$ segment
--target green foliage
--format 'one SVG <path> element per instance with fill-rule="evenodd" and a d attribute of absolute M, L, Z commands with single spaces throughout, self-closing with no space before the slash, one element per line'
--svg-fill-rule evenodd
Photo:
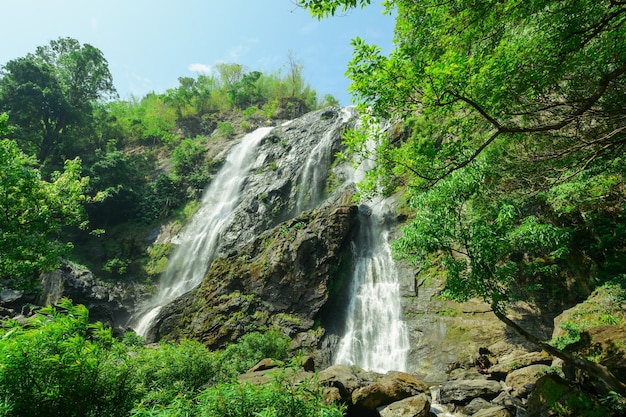
<path fill-rule="evenodd" d="M 583 351 L 588 348 L 594 350 L 592 346 L 576 346 L 577 343 L 581 341 L 582 336 L 585 331 L 598 326 L 613 325 L 620 325 L 625 321 L 626 317 L 622 307 L 625 299 L 626 301 L 626 287 L 624 287 L 624 277 L 621 276 L 602 285 L 595 289 L 591 295 L 583 302 L 572 308 L 564 321 L 560 323 L 560 327 L 564 332 L 552 340 L 551 344 L 561 349 L 569 348 L 576 350 Z M 602 355 L 594 359 L 599 360 L 603 359 Z M 617 348 L 617 350 L 622 350 L 622 348 Z M 614 356 L 614 352 L 609 354 Z"/>
<path fill-rule="evenodd" d="M 41 310 L 24 325 L 12 320 L 6 321 L 0 331 L 0 396 L 3 400 L 2 415 L 7 417 L 50 416 L 118 416 L 126 414 L 131 409 L 134 399 L 132 374 L 133 370 L 127 359 L 125 349 L 112 337 L 110 329 L 104 329 L 101 324 L 89 325 L 87 309 L 83 306 L 73 306 L 70 301 L 64 300 L 56 307 L 47 307 Z"/>
<path fill-rule="evenodd" d="M 23 323 L 10 319 L 3 322 L 0 331 L 0 416 L 12 417 L 45 416 L 136 416 L 239 415 L 306 416 L 341 416 L 341 411 L 334 406 L 324 406 L 319 387 L 311 382 L 294 385 L 285 378 L 257 388 L 232 382 L 232 378 L 264 357 L 286 359 L 290 339 L 275 332 L 249 334 L 223 351 L 210 352 L 199 342 L 162 343 L 157 346 L 146 346 L 142 338 L 129 333 L 120 341 L 112 336 L 111 329 L 104 329 L 101 323 L 89 324 L 87 308 L 64 299 L 57 306 L 43 308 Z"/>
<path fill-rule="evenodd" d="M 339 417 L 343 415 L 342 409 L 334 405 L 325 405 L 320 390 L 316 390 L 306 384 L 295 386 L 283 381 L 277 381 L 271 384 L 255 386 L 250 384 L 241 384 L 237 382 L 225 383 L 210 387 L 201 392 L 195 401 L 191 401 L 180 398 L 173 401 L 171 405 L 166 408 L 157 410 L 153 409 L 140 408 L 133 410 L 132 415 L 140 417 L 155 416 L 161 417 L 170 416 L 183 416 L 246 417 L 256 416 L 263 417 L 307 417 L 311 416 L 328 417 Z"/>
<path fill-rule="evenodd" d="M 84 141 L 86 135 L 92 131 L 92 115 L 96 101 L 116 95 L 106 60 L 99 50 L 90 45 L 81 45 L 77 40 L 69 38 L 60 38 L 36 49 L 35 53 L 10 61 L 5 65 L 0 84 L 0 111 L 8 112 L 15 127 L 12 136 L 26 153 L 35 155 L 41 164 L 50 160 L 56 165 L 63 156 L 77 156 L 81 146 L 88 146 Z"/>
<path fill-rule="evenodd" d="M 231 123 L 229 122 L 218 122 L 217 126 L 217 130 L 218 134 L 227 138 L 231 138 L 234 136 L 235 132 L 233 127 Z"/>
<path fill-rule="evenodd" d="M 236 344 L 230 345 L 224 349 L 222 356 L 222 364 L 224 374 L 233 377 L 248 370 L 262 359 L 267 358 L 272 358 L 278 360 L 286 359 L 289 350 L 290 340 L 289 338 L 275 331 L 271 330 L 263 333 L 257 332 L 249 333 L 242 337 Z"/>
<path fill-rule="evenodd" d="M 164 174 L 159 174 L 154 180 L 146 185 L 144 189 L 144 193 L 139 204 L 139 217 L 146 222 L 150 222 L 158 218 L 167 216 L 176 208 L 181 205 L 184 200 L 184 194 L 177 183 L 171 178 Z"/>
<path fill-rule="evenodd" d="M 131 264 L 131 260 L 117 257 L 110 259 L 106 262 L 102 268 L 102 270 L 111 274 L 114 276 L 122 276 L 126 274 L 129 266 Z"/>
<path fill-rule="evenodd" d="M 21 152 L 14 141 L 0 138 L 0 164 L 3 168 L 0 174 L 0 209 L 4 215 L 0 217 L 0 278 L 8 279 L 12 287 L 29 289 L 37 286 L 37 277 L 39 273 L 52 270 L 58 266 L 62 256 L 66 255 L 72 246 L 57 240 L 58 234 L 65 225 L 85 226 L 85 215 L 83 205 L 85 201 L 83 190 L 88 184 L 87 179 L 80 176 L 81 164 L 78 159 L 65 162 L 65 171 L 54 173 L 50 182 L 43 181 L 32 157 Z M 0 137 L 3 136 L 3 125 L 6 130 L 6 116 L 1 116 L 0 121 Z"/>
<path fill-rule="evenodd" d="M 217 382 L 222 364 L 218 353 L 209 353 L 202 344 L 192 341 L 183 341 L 178 344 L 161 343 L 157 349 L 141 349 L 134 360 L 137 365 L 137 379 L 140 383 L 136 388 L 142 398 L 138 408 L 160 406 L 167 405 L 178 397 L 191 396 L 207 384 L 213 384 Z"/>
<path fill-rule="evenodd" d="M 87 171 L 90 178 L 90 193 L 93 198 L 92 203 L 87 207 L 92 224 L 99 226 L 119 223 L 134 217 L 142 185 L 142 180 L 139 168 L 134 160 L 122 152 L 113 148 L 106 151 L 99 149 L 95 151 L 92 164 Z"/>
<path fill-rule="evenodd" d="M 194 139 L 185 139 L 173 150 L 172 155 L 173 175 L 186 185 L 195 189 L 203 189 L 209 180 L 208 166 L 205 162 L 206 147 L 202 144 L 207 140 L 201 136 Z"/>
<path fill-rule="evenodd" d="M 622 6 L 608 1 L 471 2 L 407 1 L 382 2 L 387 10 L 396 12 L 395 49 L 386 57 L 378 47 L 358 38 L 353 41 L 354 53 L 347 72 L 352 81 L 351 91 L 365 117 L 362 129 L 346 136 L 346 145 L 357 157 L 376 161 L 363 186 L 363 194 L 394 192 L 398 186 L 406 187 L 414 215 L 395 251 L 418 262 L 439 257 L 448 274 L 447 294 L 459 299 L 480 296 L 502 312 L 509 302 L 522 298 L 531 301 L 537 288 L 559 293 L 569 276 L 591 275 L 596 284 L 616 276 L 626 266 L 624 229 L 623 126 L 626 73 L 626 47 L 621 24 Z M 371 3 L 354 0 L 299 1 L 319 18 Z M 380 131 L 379 118 L 403 120 L 403 131 Z"/>
<path fill-rule="evenodd" d="M 168 262 L 168 257 L 174 245 L 170 243 L 155 243 L 147 250 L 148 254 L 148 260 L 146 265 L 145 270 L 148 276 L 155 277 L 166 271 L 167 266 Z"/>

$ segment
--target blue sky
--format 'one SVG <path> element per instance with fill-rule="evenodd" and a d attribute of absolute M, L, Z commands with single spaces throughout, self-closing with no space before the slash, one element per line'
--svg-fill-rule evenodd
<path fill-rule="evenodd" d="M 207 71 L 219 62 L 244 64 L 248 69 L 269 72 L 285 68 L 290 49 L 303 66 L 306 79 L 322 95 L 329 93 L 340 99 L 343 105 L 349 104 L 348 81 L 344 74 L 352 52 L 350 40 L 358 36 L 388 52 L 392 48 L 393 18 L 382 14 L 382 7 L 377 3 L 363 10 L 355 10 L 346 15 L 318 21 L 293 4 L 293 0 L 13 0 L 2 5 L 0 36 L 3 41 L 0 51 L 0 65 L 34 51 L 36 47 L 60 37 L 71 37 L 99 48 L 107 59 L 120 97 L 125 99 L 133 95 L 140 97 L 151 91 L 160 92 L 178 86 L 178 77 L 195 75 L 197 71 Z"/>

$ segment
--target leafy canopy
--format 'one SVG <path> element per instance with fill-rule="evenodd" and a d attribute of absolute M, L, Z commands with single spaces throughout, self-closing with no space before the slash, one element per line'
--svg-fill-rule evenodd
<path fill-rule="evenodd" d="M 60 38 L 45 46 L 38 47 L 35 52 L 8 62 L 4 66 L 0 76 L 0 110 L 8 113 L 15 128 L 12 136 L 26 153 L 35 155 L 41 164 L 51 158 L 56 161 L 64 156 L 68 157 L 77 156 L 77 144 L 83 142 L 92 125 L 91 121 L 95 102 L 111 97 L 116 95 L 106 60 L 99 49 L 87 44 L 81 45 L 76 39 Z"/>
<path fill-rule="evenodd" d="M 71 244 L 64 244 L 57 240 L 61 227 L 71 225 L 85 227 L 84 199 L 83 190 L 87 185 L 87 178 L 80 177 L 81 164 L 79 159 L 65 161 L 65 171 L 53 173 L 51 181 L 47 182 L 42 180 L 34 158 L 23 153 L 14 141 L 7 139 L 0 139 L 0 160 L 3 169 L 0 173 L 0 210 L 3 214 L 0 218 L 0 278 L 9 282 L 12 288 L 33 288 L 36 284 L 36 278 L 39 273 L 51 270 L 58 266 L 62 257 L 71 249 Z M 7 134 L 7 114 L 0 116 L 0 138 Z"/>
<path fill-rule="evenodd" d="M 365 192 L 393 192 L 398 185 L 407 190 L 408 207 L 414 216 L 396 247 L 396 252 L 419 262 L 423 266 L 435 265 L 447 272 L 446 294 L 458 299 L 479 296 L 491 304 L 496 316 L 528 340 L 602 381 L 622 395 L 626 395 L 626 386 L 606 368 L 551 347 L 524 330 L 504 314 L 510 302 L 522 298 L 528 301 L 542 297 L 551 304 L 576 302 L 588 295 L 590 289 L 605 280 L 622 282 L 626 263 L 624 149 L 626 142 L 626 3 L 612 0 L 478 0 L 424 1 L 392 0 L 383 2 L 388 12 L 396 11 L 395 49 L 386 57 L 377 46 L 358 38 L 353 41 L 355 49 L 347 73 L 352 80 L 351 91 L 363 114 L 369 115 L 362 131 L 348 135 L 347 145 L 362 158 L 375 158 L 376 162 L 365 184 Z M 300 0 L 317 18 L 369 4 L 368 0 Z M 372 151 L 371 132 L 381 118 L 397 122 Z"/>
<path fill-rule="evenodd" d="M 355 51 L 347 72 L 352 81 L 351 90 L 362 111 L 373 116 L 364 129 L 370 129 L 380 118 L 402 121 L 402 128 L 381 139 L 375 152 L 376 163 L 364 192 L 393 191 L 396 185 L 407 185 L 410 208 L 415 212 L 415 219 L 398 246 L 401 252 L 423 262 L 441 251 L 449 255 L 444 263 L 450 273 L 449 290 L 458 297 L 481 295 L 499 309 L 515 296 L 512 288 L 523 282 L 530 288 L 563 272 L 567 254 L 579 253 L 609 275 L 607 260 L 594 248 L 611 243 L 623 248 L 622 233 L 610 238 L 607 229 L 597 229 L 599 218 L 606 218 L 614 229 L 622 217 L 624 164 L 621 157 L 626 139 L 624 134 L 626 63 L 626 4 L 612 1 L 478 1 L 396 1 L 383 2 L 387 9 L 396 13 L 395 49 L 386 57 L 379 48 L 358 38 L 353 41 Z M 298 2 L 319 17 L 366 4 L 370 1 L 315 0 Z M 349 147 L 363 157 L 370 157 L 369 130 L 349 136 Z M 613 262 L 620 265 L 619 250 L 612 250 Z M 575 198 L 573 193 L 584 185 L 589 190 Z M 603 243 L 591 245 L 591 235 Z"/>

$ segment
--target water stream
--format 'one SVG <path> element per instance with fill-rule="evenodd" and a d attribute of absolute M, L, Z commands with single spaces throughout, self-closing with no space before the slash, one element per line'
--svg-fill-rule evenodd
<path fill-rule="evenodd" d="M 408 330 L 402 318 L 399 278 L 391 252 L 389 242 L 389 233 L 382 223 L 383 214 L 379 208 L 383 204 L 377 204 L 373 210 L 366 206 L 361 206 L 359 211 L 360 229 L 353 245 L 355 264 L 351 285 L 351 295 L 346 324 L 346 331 L 339 344 L 335 359 L 335 364 L 357 365 L 364 369 L 384 373 L 391 370 L 406 371 L 409 348 L 409 339 Z"/>
<path fill-rule="evenodd" d="M 180 243 L 175 249 L 170 257 L 167 268 L 160 278 L 158 290 L 146 307 L 131 323 L 137 334 L 145 336 L 162 307 L 168 303 L 199 285 L 215 256 L 223 229 L 241 197 L 241 191 L 253 162 L 256 158 L 256 151 L 260 142 L 270 131 L 272 127 L 262 127 L 248 134 L 230 152 L 224 165 L 210 184 L 203 197 L 200 209 L 195 214 L 186 228 Z"/>
<path fill-rule="evenodd" d="M 352 107 L 345 107 L 341 109 L 339 116 L 331 128 L 325 132 L 321 139 L 316 144 L 310 152 L 303 167 L 298 184 L 298 189 L 295 214 L 298 214 L 303 211 L 317 207 L 325 199 L 326 184 L 331 164 L 334 159 L 332 153 L 332 149 L 339 133 L 338 131 L 344 127 L 350 118 L 354 117 L 356 110 Z"/>

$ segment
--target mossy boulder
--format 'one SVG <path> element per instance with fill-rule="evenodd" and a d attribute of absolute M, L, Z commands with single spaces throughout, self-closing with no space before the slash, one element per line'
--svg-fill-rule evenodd
<path fill-rule="evenodd" d="M 309 331 L 321 319 L 317 315 L 329 299 L 329 289 L 333 284 L 334 274 L 344 252 L 349 250 L 350 233 L 358 210 L 352 206 L 339 206 L 307 212 L 260 235 L 241 250 L 214 261 L 200 286 L 162 309 L 148 335 L 149 340 L 191 338 L 198 339 L 211 348 L 219 348 L 251 331 L 277 327 L 290 336 Z"/>

